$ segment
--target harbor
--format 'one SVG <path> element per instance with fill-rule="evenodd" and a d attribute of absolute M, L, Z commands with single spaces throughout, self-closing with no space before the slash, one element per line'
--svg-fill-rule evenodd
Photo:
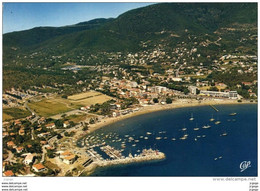
<path fill-rule="evenodd" d="M 81 176 L 83 173 L 90 174 L 98 167 L 105 167 L 114 165 L 118 165 L 135 163 L 153 161 L 157 161 L 165 159 L 166 157 L 164 153 L 157 150 L 149 149 L 143 149 L 141 153 L 139 154 L 134 154 L 134 157 L 130 152 L 128 156 L 123 156 L 120 150 L 118 150 L 108 145 L 105 146 L 101 147 L 100 146 L 100 150 L 107 154 L 110 158 L 105 159 L 97 152 L 92 149 L 88 149 L 86 153 L 87 153 L 88 156 L 80 157 L 86 162 L 82 163 L 83 170 L 82 168 L 82 170 L 78 172 L 78 176 Z M 80 148 L 80 150 L 84 152 L 84 148 Z"/>

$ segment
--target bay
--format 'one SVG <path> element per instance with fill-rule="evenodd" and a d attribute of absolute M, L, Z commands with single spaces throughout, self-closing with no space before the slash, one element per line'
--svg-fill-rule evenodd
<path fill-rule="evenodd" d="M 126 157 L 130 153 L 134 155 L 139 153 L 142 149 L 147 148 L 157 149 L 166 154 L 166 159 L 161 161 L 146 162 L 126 165 L 120 165 L 103 168 L 99 168 L 90 176 L 257 176 L 257 104 L 239 104 L 235 105 L 217 105 L 218 112 L 208 106 L 204 106 L 180 108 L 155 112 L 146 114 L 123 120 L 102 128 L 91 134 L 91 136 L 98 137 L 109 135 L 112 136 L 111 140 L 106 140 L 106 143 L 118 149 L 123 141 L 126 147 L 123 153 Z M 240 165 L 244 161 L 250 161 L 250 167 L 241 172 Z M 179 139 L 185 135 L 188 137 L 185 140 Z M 230 113 L 237 113 L 231 117 Z M 204 126 L 211 126 L 208 128 L 201 128 Z M 192 115 L 195 120 L 190 120 Z M 222 122 L 215 125 L 216 121 Z M 209 121 L 213 117 L 215 121 Z M 194 130 L 194 128 L 199 128 L 199 130 Z M 130 136 L 133 140 L 129 141 Z M 113 142 L 113 136 L 116 137 Z"/>

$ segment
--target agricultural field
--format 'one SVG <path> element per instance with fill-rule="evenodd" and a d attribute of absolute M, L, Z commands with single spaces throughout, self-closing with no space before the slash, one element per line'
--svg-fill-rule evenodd
<path fill-rule="evenodd" d="M 88 114 L 83 114 L 81 115 L 71 115 L 64 118 L 64 120 L 73 121 L 75 123 L 79 123 L 79 122 L 88 120 L 93 117 L 94 117 L 94 115 Z"/>
<path fill-rule="evenodd" d="M 32 114 L 27 110 L 25 108 L 19 107 L 15 107 L 13 108 L 3 108 L 3 121 L 15 119 L 24 118 Z"/>
<path fill-rule="evenodd" d="M 78 109 L 83 106 L 89 106 L 93 104 L 99 103 L 103 103 L 107 101 L 112 99 L 112 98 L 108 96 L 98 92 L 91 91 L 89 92 L 82 93 L 80 94 L 76 94 L 68 97 L 68 99 L 61 98 L 60 96 L 55 96 L 47 98 L 45 98 L 39 101 L 35 102 L 28 103 L 28 106 L 33 110 L 39 115 L 41 116 L 48 117 L 59 114 Z"/>
<path fill-rule="evenodd" d="M 68 97 L 69 100 L 77 101 L 86 99 L 99 96 L 103 95 L 102 93 L 93 91 L 89 91 L 89 92 L 82 93 L 73 95 Z"/>

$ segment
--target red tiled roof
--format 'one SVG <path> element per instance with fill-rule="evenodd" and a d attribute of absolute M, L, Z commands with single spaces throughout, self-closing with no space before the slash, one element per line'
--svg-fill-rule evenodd
<path fill-rule="evenodd" d="M 14 173 L 10 170 L 6 171 L 4 173 L 5 176 L 14 176 Z"/>
<path fill-rule="evenodd" d="M 32 166 L 38 170 L 39 170 L 46 168 L 40 163 L 36 164 Z"/>

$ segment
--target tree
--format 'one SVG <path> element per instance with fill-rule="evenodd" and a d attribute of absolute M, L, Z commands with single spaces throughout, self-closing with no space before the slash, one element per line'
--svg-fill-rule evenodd
<path fill-rule="evenodd" d="M 94 124 L 95 122 L 95 121 L 92 117 L 89 121 L 90 124 Z"/>
<path fill-rule="evenodd" d="M 153 102 L 156 103 L 160 102 L 159 101 L 158 98 L 153 98 Z"/>
<path fill-rule="evenodd" d="M 166 103 L 169 104 L 173 103 L 172 102 L 172 99 L 168 97 L 166 99 Z"/>
<path fill-rule="evenodd" d="M 209 88 L 209 91 L 219 91 L 219 89 L 215 86 L 213 86 Z"/>

